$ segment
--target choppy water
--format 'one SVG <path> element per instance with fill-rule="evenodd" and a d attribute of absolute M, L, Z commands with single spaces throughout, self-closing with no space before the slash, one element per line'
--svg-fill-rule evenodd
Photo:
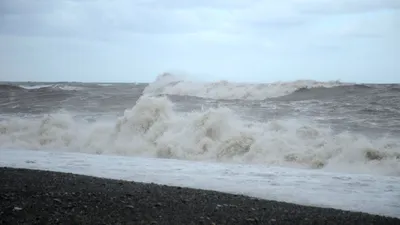
<path fill-rule="evenodd" d="M 185 80 L 169 74 L 163 74 L 150 84 L 29 83 L 6 83 L 0 85 L 0 148 L 58 151 L 81 152 L 93 154 L 108 154 L 182 159 L 202 161 L 231 162 L 272 165 L 320 170 L 400 176 L 400 84 L 354 84 L 334 82 L 300 81 L 266 84 L 242 84 L 225 81 L 213 83 L 201 83 Z"/>

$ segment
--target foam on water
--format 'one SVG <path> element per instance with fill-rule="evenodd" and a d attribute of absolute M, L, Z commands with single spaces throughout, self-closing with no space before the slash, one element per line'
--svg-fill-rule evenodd
<path fill-rule="evenodd" d="M 223 107 L 188 113 L 179 113 L 174 110 L 174 105 L 167 97 L 158 97 L 142 96 L 133 108 L 125 111 L 124 115 L 114 120 L 97 118 L 96 122 L 88 122 L 84 120 L 75 118 L 68 112 L 55 113 L 38 118 L 26 117 L 9 117 L 0 121 L 0 148 L 8 148 L 15 149 L 19 148 L 39 150 L 81 152 L 93 154 L 107 154 L 182 159 L 201 161 L 234 162 L 253 164 L 275 165 L 336 171 L 400 176 L 400 148 L 398 141 L 387 138 L 371 139 L 364 136 L 350 133 L 335 133 L 327 127 L 321 127 L 308 121 L 292 120 L 276 120 L 272 119 L 263 123 L 247 121 L 239 117 L 231 110 Z"/>
<path fill-rule="evenodd" d="M 259 100 L 286 95 L 292 93 L 297 90 L 303 88 L 328 87 L 333 87 L 343 85 L 350 85 L 339 81 L 321 82 L 310 80 L 300 80 L 292 82 L 279 82 L 264 84 L 236 83 L 225 81 L 207 83 L 203 82 L 193 82 L 182 78 L 176 75 L 166 73 L 157 77 L 156 81 L 148 85 L 144 90 L 144 94 L 152 95 L 167 94 L 172 95 L 191 96 L 216 99 L 238 99 Z"/>
<path fill-rule="evenodd" d="M 39 89 L 43 88 L 52 87 L 52 85 L 50 84 L 46 85 L 20 85 L 18 86 L 24 89 Z"/>
<path fill-rule="evenodd" d="M 71 85 L 63 84 L 37 84 L 33 85 L 3 85 L 5 86 L 9 86 L 9 87 L 13 86 L 16 88 L 20 88 L 28 90 L 44 89 L 46 88 L 63 90 L 68 91 L 82 90 L 84 88 L 80 87 Z"/>
<path fill-rule="evenodd" d="M 53 88 L 56 88 L 67 91 L 72 91 L 81 90 L 84 88 L 70 85 L 56 84 L 58 85 L 53 85 Z"/>
<path fill-rule="evenodd" d="M 181 160 L 172 160 L 132 157 L 93 155 L 78 153 L 70 153 L 38 152 L 23 150 L 8 150 L 2 149 L 0 153 L 0 166 L 67 172 L 109 178 L 187 187 L 220 191 L 224 192 L 247 195 L 260 198 L 324 207 L 330 207 L 348 210 L 379 214 L 400 218 L 400 204 L 399 200 L 400 178 L 379 176 L 342 174 L 338 173 L 327 173 L 316 171 L 260 166 L 262 165 L 244 165 L 221 163 L 192 162 Z"/>

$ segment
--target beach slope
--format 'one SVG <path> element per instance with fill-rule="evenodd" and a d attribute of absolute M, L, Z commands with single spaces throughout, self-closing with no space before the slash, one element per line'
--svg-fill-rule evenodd
<path fill-rule="evenodd" d="M 105 179 L 79 175 L 46 171 L 8 168 L 0 168 L 0 224 L 141 224 L 170 224 L 174 225 L 187 224 L 311 224 L 400 224 L 400 219 L 355 212 L 351 212 L 325 208 L 311 207 L 274 201 L 262 200 L 239 195 L 226 194 L 218 192 L 151 184 Z"/>

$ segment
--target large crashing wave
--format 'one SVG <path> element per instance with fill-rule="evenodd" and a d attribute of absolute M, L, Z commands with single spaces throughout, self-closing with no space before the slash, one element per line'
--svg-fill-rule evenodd
<path fill-rule="evenodd" d="M 337 81 L 325 82 L 321 82 L 309 80 L 300 80 L 292 82 L 280 82 L 260 84 L 242 83 L 236 83 L 225 81 L 205 83 L 188 81 L 172 74 L 165 73 L 158 76 L 156 80 L 148 85 L 145 89 L 143 93 L 149 95 L 155 95 L 166 94 L 171 95 L 192 96 L 204 98 L 219 99 L 236 99 L 259 100 L 283 96 L 294 92 L 297 90 L 307 88 L 326 87 L 326 88 L 339 86 L 348 84 Z"/>
<path fill-rule="evenodd" d="M 91 123 L 76 119 L 66 112 L 47 115 L 41 118 L 10 118 L 0 121 L 0 148 L 18 148 L 56 151 L 75 151 L 96 154 L 110 154 L 212 161 L 250 163 L 320 169 L 348 172 L 360 172 L 400 176 L 400 147 L 397 141 L 384 138 L 378 139 L 370 139 L 364 136 L 348 133 L 336 134 L 327 128 L 323 128 L 311 123 L 301 122 L 297 120 L 272 120 L 263 123 L 246 121 L 238 117 L 234 112 L 227 108 L 217 108 L 196 112 L 182 114 L 175 111 L 173 103 L 167 97 L 156 97 L 142 96 L 134 107 L 125 111 L 124 115 L 114 121 L 99 120 Z"/>

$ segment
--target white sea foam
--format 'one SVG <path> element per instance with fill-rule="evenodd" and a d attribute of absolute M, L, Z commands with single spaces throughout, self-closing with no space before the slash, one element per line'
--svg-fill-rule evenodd
<path fill-rule="evenodd" d="M 319 169 L 331 171 L 350 172 L 400 176 L 400 147 L 397 141 L 386 138 L 376 139 L 370 139 L 364 136 L 348 133 L 335 134 L 329 128 L 322 128 L 310 122 L 295 120 L 272 120 L 262 123 L 243 120 L 228 108 L 217 108 L 184 114 L 174 111 L 174 104 L 165 97 L 156 97 L 142 96 L 133 108 L 125 111 L 124 115 L 113 121 L 101 119 L 91 123 L 77 119 L 67 112 L 51 114 L 38 118 L 6 118 L 0 121 L 0 148 L 23 149 L 74 151 L 96 154 L 108 154 L 182 159 L 202 161 L 232 162 L 273 165 Z"/>
<path fill-rule="evenodd" d="M 35 89 L 48 88 L 52 88 L 64 90 L 69 91 L 77 90 L 81 90 L 82 88 L 83 87 L 72 86 L 74 85 L 57 84 L 43 84 L 41 85 L 19 85 L 19 87 L 26 89 L 34 90 Z"/>
<path fill-rule="evenodd" d="M 108 83 L 101 83 L 96 85 L 106 87 L 109 87 L 107 86 L 112 86 L 114 84 Z"/>
<path fill-rule="evenodd" d="M 69 85 L 59 84 L 55 84 L 57 85 L 53 85 L 52 87 L 57 88 L 62 90 L 71 91 L 78 90 L 82 90 L 83 88 L 81 87 Z"/>
<path fill-rule="evenodd" d="M 38 89 L 42 88 L 51 87 L 52 85 L 50 84 L 48 85 L 19 85 L 19 87 L 26 89 Z"/>
<path fill-rule="evenodd" d="M 0 149 L 0 166 L 46 170 L 72 173 L 117 179 L 131 180 L 140 182 L 153 183 L 219 191 L 237 194 L 242 194 L 260 198 L 314 206 L 334 208 L 378 214 L 400 218 L 400 204 L 399 200 L 400 177 L 362 175 L 358 174 L 346 174 L 266 166 L 222 163 L 197 162 L 181 160 L 147 158 L 139 157 L 127 157 L 104 155 L 93 155 L 81 153 L 51 152 L 35 151 L 12 149 L 14 150 Z"/>
<path fill-rule="evenodd" d="M 187 96 L 191 96 L 215 99 L 235 99 L 262 100 L 268 98 L 277 97 L 289 94 L 301 88 L 328 87 L 326 88 L 344 85 L 348 85 L 348 83 L 342 83 L 338 81 L 321 82 L 310 80 L 301 80 L 290 82 L 280 82 L 260 84 L 242 83 L 235 83 L 226 81 L 212 82 L 208 83 L 202 82 L 193 82 L 179 76 L 165 73 L 157 77 L 157 79 L 146 87 L 143 94 L 152 95 L 158 95 L 163 94 Z"/>

